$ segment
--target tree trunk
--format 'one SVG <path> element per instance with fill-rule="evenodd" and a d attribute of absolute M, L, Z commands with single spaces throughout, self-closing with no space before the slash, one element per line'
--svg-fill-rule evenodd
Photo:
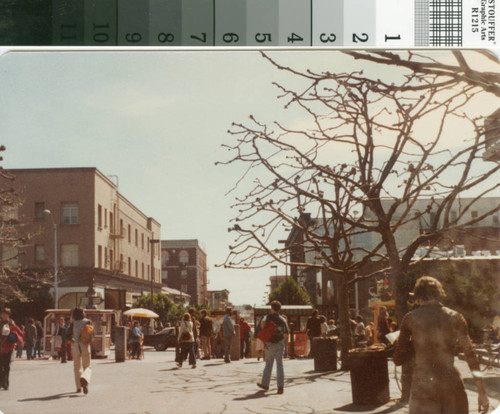
<path fill-rule="evenodd" d="M 352 341 L 351 326 L 349 311 L 349 292 L 347 282 L 348 274 L 342 274 L 338 276 L 338 307 L 340 331 L 341 353 L 341 370 L 349 370 L 348 359 L 348 352 L 353 346 Z"/>

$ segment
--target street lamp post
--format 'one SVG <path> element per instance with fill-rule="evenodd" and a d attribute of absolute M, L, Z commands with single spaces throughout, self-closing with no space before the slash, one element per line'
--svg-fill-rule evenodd
<path fill-rule="evenodd" d="M 52 222 L 54 231 L 54 258 L 53 262 L 54 266 L 54 291 L 55 309 L 58 309 L 58 270 L 57 247 L 57 226 L 53 218 L 53 216 L 50 210 L 46 209 L 43 212 L 45 216 L 49 216 Z"/>
<path fill-rule="evenodd" d="M 151 284 L 150 288 L 151 292 L 151 310 L 153 310 L 154 301 L 153 297 L 154 291 L 154 273 L 155 275 L 154 268 L 154 248 L 155 244 L 157 244 L 161 242 L 161 240 L 159 239 L 152 239 L 150 240 L 151 260 L 150 283 Z"/>

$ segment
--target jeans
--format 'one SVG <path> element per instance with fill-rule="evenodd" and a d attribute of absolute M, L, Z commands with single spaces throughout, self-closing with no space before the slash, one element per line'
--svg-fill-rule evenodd
<path fill-rule="evenodd" d="M 276 343 L 272 343 L 268 342 L 265 346 L 265 352 L 266 362 L 265 367 L 263 372 L 261 384 L 265 387 L 269 387 L 274 361 L 276 360 L 277 372 L 277 384 L 279 388 L 284 388 L 284 371 L 283 364 L 284 344 L 283 340 Z"/>
<path fill-rule="evenodd" d="M 9 385 L 9 380 L 10 366 L 12 354 L 13 351 L 11 351 L 7 353 L 0 353 L 0 388 L 2 387 L 6 389 L 8 389 Z"/>
<path fill-rule="evenodd" d="M 36 357 L 38 355 L 39 358 L 41 358 L 42 343 L 42 339 L 37 339 L 35 345 L 34 353 L 34 357 Z"/>
<path fill-rule="evenodd" d="M 24 345 L 25 350 L 26 348 L 27 359 L 30 360 L 34 359 L 34 345 L 36 345 L 32 342 L 25 342 Z"/>
<path fill-rule="evenodd" d="M 196 360 L 194 347 L 194 343 L 192 342 L 181 342 L 180 345 L 181 348 L 180 353 L 180 358 L 178 362 L 181 366 L 183 362 L 187 355 L 189 355 L 189 365 L 196 365 Z"/>
<path fill-rule="evenodd" d="M 230 353 L 232 338 L 234 336 L 225 336 L 225 351 L 224 358 L 225 362 L 230 362 Z"/>
<path fill-rule="evenodd" d="M 240 358 L 249 358 L 250 356 L 251 351 L 250 348 L 250 338 L 246 338 L 244 339 L 240 339 Z"/>

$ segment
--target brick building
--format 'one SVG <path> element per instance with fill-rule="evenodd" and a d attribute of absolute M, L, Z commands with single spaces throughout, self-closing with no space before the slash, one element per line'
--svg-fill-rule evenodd
<path fill-rule="evenodd" d="M 144 292 L 149 293 L 152 287 L 155 291 L 161 290 L 161 264 L 159 251 L 160 225 L 156 220 L 147 216 L 123 196 L 118 190 L 118 186 L 96 168 L 53 168 L 49 169 L 15 169 L 8 171 L 16 176 L 14 185 L 23 202 L 18 212 L 18 220 L 36 234 L 32 246 L 19 260 L 19 265 L 28 269 L 51 272 L 54 262 L 54 223 L 57 230 L 58 279 L 58 308 L 68 308 L 86 304 L 86 294 L 90 287 L 94 287 L 95 295 L 103 300 L 97 308 L 123 309 Z"/>
<path fill-rule="evenodd" d="M 335 275 L 329 271 L 300 266 L 299 263 L 318 263 L 317 254 L 308 243 L 301 228 L 309 228 L 321 235 L 322 230 L 322 219 L 313 218 L 309 213 L 303 213 L 299 219 L 300 226 L 293 226 L 285 244 L 289 252 L 291 262 L 296 263 L 290 267 L 290 274 L 309 295 L 313 304 L 326 313 L 335 309 L 338 301 L 336 295 L 338 290 Z M 498 211 L 460 232 L 454 231 L 446 234 L 441 244 L 432 250 L 431 258 L 462 256 L 498 256 L 500 252 L 500 214 Z M 425 213 L 415 220 L 406 223 L 397 230 L 395 234 L 397 246 L 406 246 L 421 233 L 426 232 L 436 216 L 433 208 L 428 209 L 429 200 L 419 198 L 413 206 L 412 214 L 424 211 Z M 475 201 L 472 208 L 466 208 L 473 199 L 467 198 L 461 198 L 455 202 L 450 213 L 451 220 L 457 220 L 459 224 L 467 223 L 471 219 L 479 218 L 500 205 L 500 197 L 484 197 Z M 350 291 L 350 304 L 352 308 L 362 309 L 366 307 L 371 296 L 370 290 L 376 290 L 375 280 L 366 279 L 353 286 Z M 363 233 L 352 237 L 351 246 L 358 249 L 362 248 L 371 251 L 380 241 L 380 236 L 375 233 Z M 384 263 L 368 262 L 360 274 L 369 274 L 378 269 Z M 362 251 L 354 251 L 356 260 L 361 259 Z M 423 246 L 417 251 L 416 256 L 427 249 Z M 395 221 L 399 218 L 396 210 Z M 370 217 L 367 213 L 364 217 Z"/>
<path fill-rule="evenodd" d="M 207 287 L 207 257 L 205 252 L 196 239 L 187 239 L 183 240 L 161 240 L 161 258 L 162 282 L 169 287 L 180 291 L 184 294 L 189 294 L 191 299 L 190 303 L 199 305 L 208 304 Z"/>

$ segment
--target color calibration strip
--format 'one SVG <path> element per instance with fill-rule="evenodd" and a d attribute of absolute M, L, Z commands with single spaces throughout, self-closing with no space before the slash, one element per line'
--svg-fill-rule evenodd
<path fill-rule="evenodd" d="M 495 47 L 498 17 L 495 0 L 10 0 L 0 3 L 0 45 L 87 46 L 182 46 L 281 47 L 285 46 L 368 47 L 402 48 L 418 46 L 427 47 Z"/>

